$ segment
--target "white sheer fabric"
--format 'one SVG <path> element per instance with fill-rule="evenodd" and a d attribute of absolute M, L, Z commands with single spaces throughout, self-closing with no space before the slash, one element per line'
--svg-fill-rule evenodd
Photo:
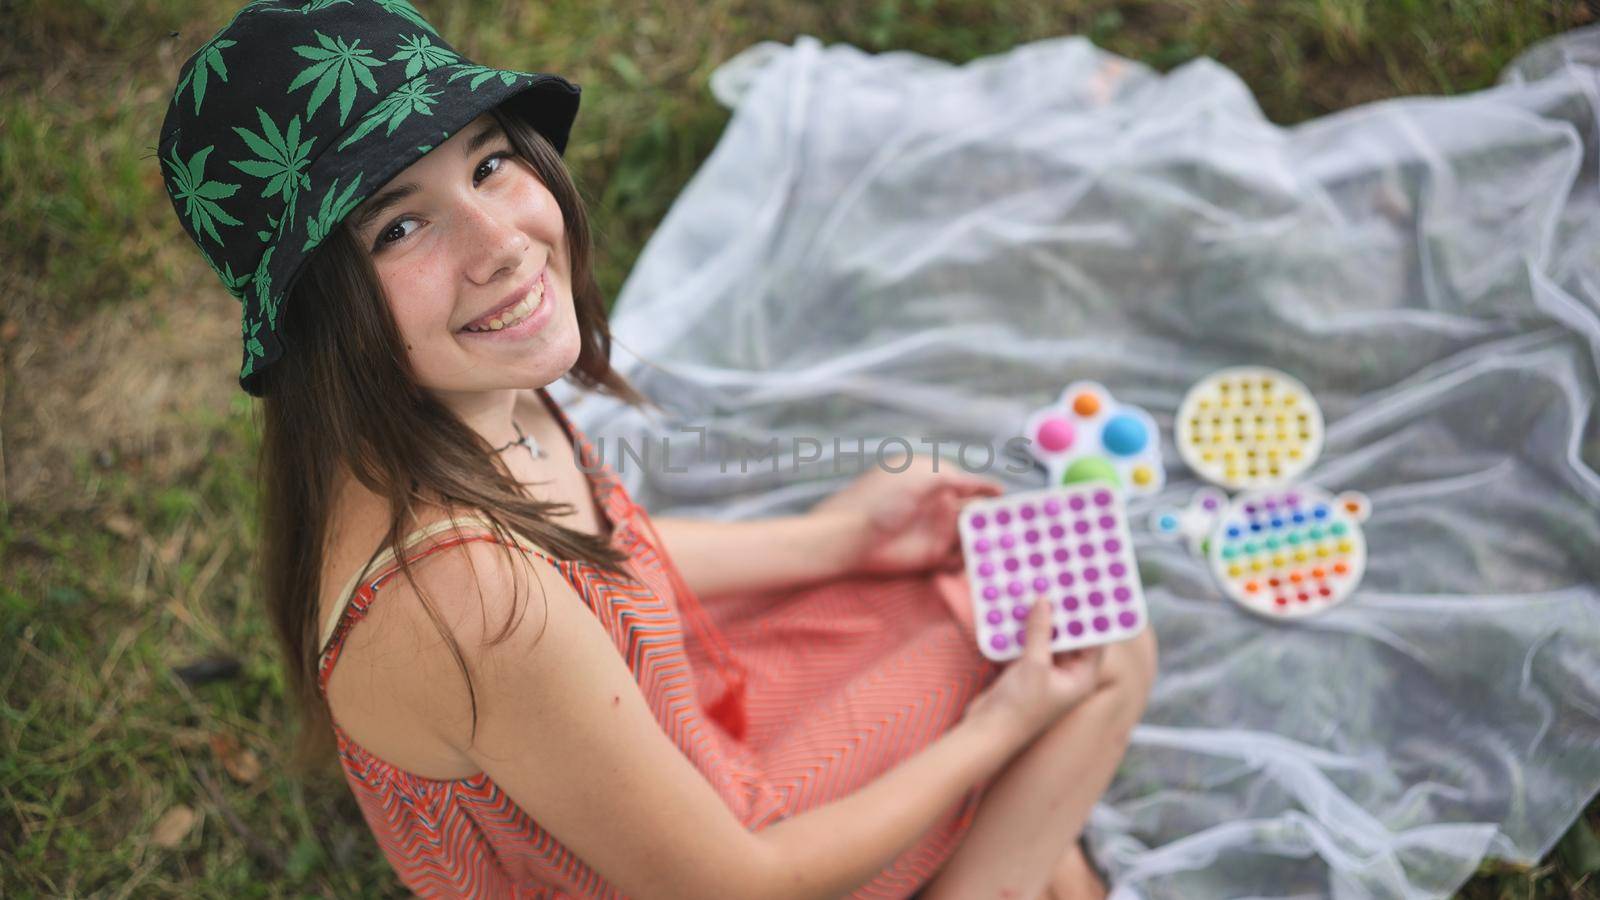
<path fill-rule="evenodd" d="M 1600 217 L 1596 217 L 1600 30 L 1590 28 L 1534 48 L 1494 88 L 1473 95 L 1380 102 L 1288 129 L 1269 123 L 1232 72 L 1202 59 L 1163 76 L 1076 39 L 1047 40 L 958 67 L 903 52 L 873 56 L 846 46 L 760 44 L 722 66 L 713 87 L 737 111 L 723 138 L 654 235 L 617 302 L 618 368 L 670 412 L 650 416 L 555 385 L 553 391 L 652 512 L 739 518 L 800 510 L 852 478 L 860 463 L 830 467 L 836 437 L 850 450 L 889 438 L 949 437 L 999 445 L 1070 380 L 1092 378 L 1152 412 L 1166 430 L 1185 387 L 1216 367 L 1250 363 L 1282 368 L 1308 383 L 1328 415 L 1328 445 L 1306 480 L 1371 495 L 1370 571 L 1353 600 L 1326 616 L 1280 626 L 1230 605 L 1184 548 L 1137 535 L 1163 666 L 1144 724 L 1088 830 L 1094 857 L 1111 872 L 1119 897 L 1426 897 L 1452 892 L 1487 854 L 1532 861 L 1548 849 L 1600 785 L 1600 424 L 1594 411 L 1600 350 Z M 616 456 L 615 439 L 670 438 L 672 472 Z M 1134 510 L 1182 504 L 1196 488 L 1167 435 L 1168 488 Z M 778 464 L 722 467 L 718 457 L 780 437 Z M 1017 489 L 1042 485 L 1042 469 L 1019 475 L 997 463 L 989 474 Z M 791 451 L 798 436 L 818 440 L 821 460 L 796 468 Z M 708 455 L 698 459 L 688 427 L 706 428 Z"/>

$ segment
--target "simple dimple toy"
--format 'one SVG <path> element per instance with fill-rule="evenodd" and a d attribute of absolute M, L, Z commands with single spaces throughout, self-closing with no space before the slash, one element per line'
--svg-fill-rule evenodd
<path fill-rule="evenodd" d="M 971 502 L 962 508 L 958 521 L 974 610 L 974 623 L 981 654 L 997 662 L 1016 658 L 1022 654 L 1028 612 L 1040 598 L 1052 606 L 1052 652 L 1128 639 L 1145 627 L 1147 614 L 1120 491 L 1104 484 L 1085 483 L 1048 488 Z"/>
<path fill-rule="evenodd" d="M 1069 385 L 1055 403 L 1032 412 L 1026 426 L 1030 452 L 1047 468 L 1051 485 L 1104 481 L 1123 488 L 1133 495 L 1158 491 L 1166 481 L 1160 453 L 1159 431 L 1153 418 L 1141 408 L 1116 402 L 1106 388 L 1096 382 L 1082 381 Z"/>
<path fill-rule="evenodd" d="M 1184 540 L 1190 552 L 1195 555 L 1203 555 L 1207 547 L 1207 540 L 1216 522 L 1228 505 L 1227 494 L 1215 488 L 1206 487 L 1198 490 L 1185 509 L 1159 509 L 1152 513 L 1150 519 L 1150 528 L 1158 537 Z"/>
<path fill-rule="evenodd" d="M 1235 498 L 1213 527 L 1205 551 L 1213 573 L 1227 595 L 1246 609 L 1274 618 L 1297 617 L 1322 612 L 1348 598 L 1365 573 L 1366 547 L 1361 524 L 1370 514 L 1370 504 L 1365 495 L 1351 491 L 1334 498 L 1316 487 L 1300 485 L 1245 494 Z"/>
<path fill-rule="evenodd" d="M 1263 367 L 1236 367 L 1215 372 L 1195 384 L 1186 394 L 1176 414 L 1175 441 L 1182 460 L 1201 477 L 1232 490 L 1262 488 L 1287 484 L 1314 462 L 1322 448 L 1324 423 L 1320 409 L 1304 384 L 1283 372 Z"/>

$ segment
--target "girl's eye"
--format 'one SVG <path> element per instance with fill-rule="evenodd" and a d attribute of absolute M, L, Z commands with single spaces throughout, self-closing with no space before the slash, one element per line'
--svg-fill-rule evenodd
<path fill-rule="evenodd" d="M 403 230 L 402 225 L 415 220 L 407 218 L 397 220 L 378 234 L 376 242 L 375 250 L 381 249 L 385 246 L 401 239 L 409 232 Z"/>
<path fill-rule="evenodd" d="M 379 252 L 385 247 L 404 239 L 410 232 L 402 227 L 407 223 L 415 223 L 412 218 L 402 218 L 396 220 L 379 232 L 376 238 L 373 252 Z M 478 183 L 501 169 L 505 160 L 514 155 L 511 151 L 500 151 L 485 158 L 474 171 L 474 182 Z M 483 174 L 486 168 L 489 174 Z"/>
<path fill-rule="evenodd" d="M 500 164 L 513 155 L 510 151 L 502 151 L 493 154 L 483 160 L 475 171 L 475 175 L 482 171 L 492 163 L 497 163 L 490 171 L 490 174 L 499 170 Z"/>

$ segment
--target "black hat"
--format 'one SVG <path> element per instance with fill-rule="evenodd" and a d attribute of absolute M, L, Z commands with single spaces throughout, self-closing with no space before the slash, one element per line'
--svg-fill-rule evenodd
<path fill-rule="evenodd" d="M 315 248 L 359 204 L 405 168 L 480 115 L 504 103 L 507 112 L 523 118 L 562 153 L 579 104 L 579 87 L 558 76 L 497 69 L 475 64 L 452 49 L 407 0 L 259 0 L 247 6 L 183 65 L 160 134 L 158 151 L 166 188 L 181 223 L 230 293 L 242 301 L 243 362 L 239 382 L 247 393 L 261 396 L 260 373 L 284 354 L 279 332 L 281 299 Z"/>

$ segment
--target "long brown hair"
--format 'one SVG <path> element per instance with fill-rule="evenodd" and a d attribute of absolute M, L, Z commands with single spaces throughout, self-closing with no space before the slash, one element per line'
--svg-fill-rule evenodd
<path fill-rule="evenodd" d="M 260 483 L 261 582 L 301 715 L 292 763 L 300 771 L 312 770 L 332 757 L 331 717 L 317 686 L 320 627 L 318 609 L 325 547 L 339 476 L 345 472 L 388 502 L 390 524 L 386 536 L 369 561 L 390 547 L 451 651 L 467 683 L 475 734 L 476 702 L 471 676 L 460 648 L 434 606 L 417 585 L 399 545 L 420 504 L 481 513 L 504 541 L 512 530 L 560 558 L 586 561 L 623 576 L 625 555 L 600 538 L 552 524 L 549 517 L 570 514 L 572 505 L 528 498 L 487 442 L 417 383 L 373 264 L 351 231 L 348 217 L 310 257 L 283 305 L 286 358 L 262 372 Z M 562 210 L 581 351 L 568 378 L 637 406 L 646 402 L 609 364 L 611 341 L 605 303 L 592 275 L 588 214 L 560 156 L 544 138 L 521 118 L 494 110 L 515 151 L 539 176 Z M 513 632 L 521 604 L 516 601 L 492 645 Z"/>

